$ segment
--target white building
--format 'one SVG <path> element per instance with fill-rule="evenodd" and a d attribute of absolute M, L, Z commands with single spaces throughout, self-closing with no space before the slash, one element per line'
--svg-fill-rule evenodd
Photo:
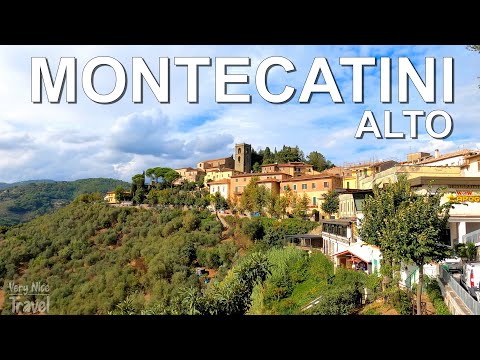
<path fill-rule="evenodd" d="M 223 198 L 228 199 L 229 195 L 230 179 L 220 179 L 220 180 L 208 182 L 207 185 L 209 186 L 210 194 L 214 195 L 218 192 Z"/>

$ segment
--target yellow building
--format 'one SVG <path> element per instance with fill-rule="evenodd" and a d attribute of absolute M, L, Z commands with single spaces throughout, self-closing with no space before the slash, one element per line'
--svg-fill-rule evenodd
<path fill-rule="evenodd" d="M 116 196 L 114 191 L 109 191 L 111 192 L 107 192 L 104 198 L 105 201 L 110 204 L 116 204 L 120 202 L 121 201 L 117 201 Z M 131 195 L 130 191 L 124 191 L 123 193 L 125 198 L 130 198 L 131 196 Z"/>
<path fill-rule="evenodd" d="M 343 181 L 343 188 L 350 189 L 361 189 L 360 182 L 364 179 L 386 170 L 398 164 L 398 162 L 391 160 L 387 161 L 369 161 L 357 163 L 347 163 L 343 167 L 351 171 L 351 175 L 344 176 Z"/>
<path fill-rule="evenodd" d="M 208 182 L 216 181 L 218 180 L 229 179 L 234 175 L 240 173 L 232 168 L 207 168 L 205 172 L 204 184 L 207 185 Z"/>

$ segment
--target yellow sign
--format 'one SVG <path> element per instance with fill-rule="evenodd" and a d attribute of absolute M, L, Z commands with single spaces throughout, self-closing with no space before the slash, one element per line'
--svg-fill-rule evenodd
<path fill-rule="evenodd" d="M 480 192 L 476 191 L 461 190 L 457 190 L 456 193 L 451 193 L 453 194 L 448 195 L 449 201 L 462 202 L 480 202 Z"/>

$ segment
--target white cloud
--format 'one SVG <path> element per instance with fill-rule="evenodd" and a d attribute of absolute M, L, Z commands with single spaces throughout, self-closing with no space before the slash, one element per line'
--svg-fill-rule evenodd
<path fill-rule="evenodd" d="M 105 176 L 130 180 L 132 175 L 153 166 L 194 166 L 198 161 L 232 155 L 234 143 L 248 142 L 256 149 L 298 145 L 307 154 L 311 151 L 319 151 L 339 166 L 346 161 L 356 161 L 388 157 L 403 161 L 409 151 L 431 151 L 437 148 L 442 152 L 463 148 L 478 147 L 480 103 L 479 75 L 480 55 L 466 50 L 461 46 L 173 46 L 96 46 L 0 46 L 0 181 L 15 181 L 39 178 L 66 179 Z M 32 104 L 30 100 L 30 57 L 47 57 L 54 70 L 60 57 L 77 57 L 78 75 L 89 59 L 99 55 L 116 57 L 123 64 L 129 76 L 132 56 L 143 57 L 158 79 L 158 57 L 170 56 L 170 104 L 159 104 L 148 87 L 144 86 L 144 104 L 133 104 L 131 98 L 131 78 L 125 96 L 115 104 L 102 105 L 91 102 L 83 93 L 80 76 L 77 86 L 78 104 L 66 104 L 64 100 L 59 104 Z M 435 56 L 437 60 L 437 86 L 442 85 L 441 58 L 448 56 L 455 57 L 455 104 L 444 104 L 439 90 L 436 104 L 425 104 L 412 87 L 410 104 L 398 104 L 396 70 L 397 56 L 409 56 L 422 74 L 425 56 Z M 337 59 L 342 56 L 392 56 L 392 104 L 380 104 L 378 68 L 367 68 L 364 75 L 365 89 L 364 104 L 351 104 L 351 67 L 340 66 Z M 229 86 L 229 92 L 248 93 L 252 95 L 252 104 L 215 104 L 215 57 L 247 56 L 251 58 L 251 68 L 230 68 L 229 73 L 247 73 L 250 84 Z M 290 103 L 279 105 L 269 104 L 257 94 L 255 86 L 256 66 L 269 56 L 285 56 L 295 64 L 296 72 L 286 73 L 280 68 L 272 69 L 268 82 L 272 89 L 281 90 L 286 84 L 298 90 Z M 298 99 L 314 57 L 327 57 L 345 103 L 333 104 L 328 94 L 314 94 L 310 104 L 299 104 Z M 428 111 L 441 108 L 452 115 L 455 126 L 451 136 L 443 141 L 426 136 L 424 122 L 419 123 L 419 139 L 409 139 L 409 120 L 402 116 L 402 110 L 421 109 Z M 371 133 L 360 140 L 353 137 L 365 109 L 373 110 L 383 133 L 383 110 L 392 110 L 393 130 L 406 132 L 406 140 L 375 139 Z M 213 66 L 200 68 L 199 104 L 187 104 L 186 68 L 173 66 L 175 56 L 210 56 Z M 112 81 L 108 71 L 94 75 L 99 89 L 108 89 Z"/>

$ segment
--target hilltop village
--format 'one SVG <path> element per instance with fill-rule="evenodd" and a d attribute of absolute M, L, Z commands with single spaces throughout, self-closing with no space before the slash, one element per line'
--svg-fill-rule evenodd
<path fill-rule="evenodd" d="M 316 242 L 325 254 L 332 256 L 346 250 L 346 257 L 336 259 L 344 263 L 353 255 L 366 260 L 373 271 L 379 267 L 381 254 L 376 248 L 362 243 L 357 234 L 358 221 L 362 218 L 362 206 L 365 196 L 372 193 L 374 185 L 382 186 L 397 180 L 398 176 L 405 175 L 413 189 L 419 193 L 434 192 L 441 187 L 447 187 L 444 202 L 454 199 L 465 206 L 455 206 L 450 212 L 448 236 L 452 247 L 465 241 L 466 235 L 480 228 L 480 151 L 464 149 L 442 154 L 436 149 L 432 153 L 420 152 L 409 153 L 405 161 L 383 160 L 346 163 L 342 166 L 335 166 L 329 162 L 327 168 L 322 171 L 315 170 L 314 165 L 301 161 L 289 161 L 285 163 L 274 163 L 252 164 L 252 145 L 244 143 L 235 145 L 234 155 L 223 158 L 201 161 L 194 167 L 177 168 L 172 185 L 180 186 L 186 183 L 199 184 L 210 193 L 212 201 L 216 198 L 225 200 L 220 208 L 227 208 L 226 213 L 239 213 L 243 215 L 254 216 L 261 212 L 267 216 L 276 217 L 291 216 L 299 207 L 302 217 L 321 223 L 321 236 L 295 239 L 299 245 L 314 247 Z M 246 206 L 248 187 L 268 189 L 268 194 L 274 198 L 287 200 L 280 207 L 280 211 L 268 210 L 268 199 L 254 212 L 254 206 Z M 110 203 L 116 202 L 115 193 L 110 191 L 105 198 Z M 338 199 L 333 208 L 324 203 L 330 201 L 332 197 Z"/>

